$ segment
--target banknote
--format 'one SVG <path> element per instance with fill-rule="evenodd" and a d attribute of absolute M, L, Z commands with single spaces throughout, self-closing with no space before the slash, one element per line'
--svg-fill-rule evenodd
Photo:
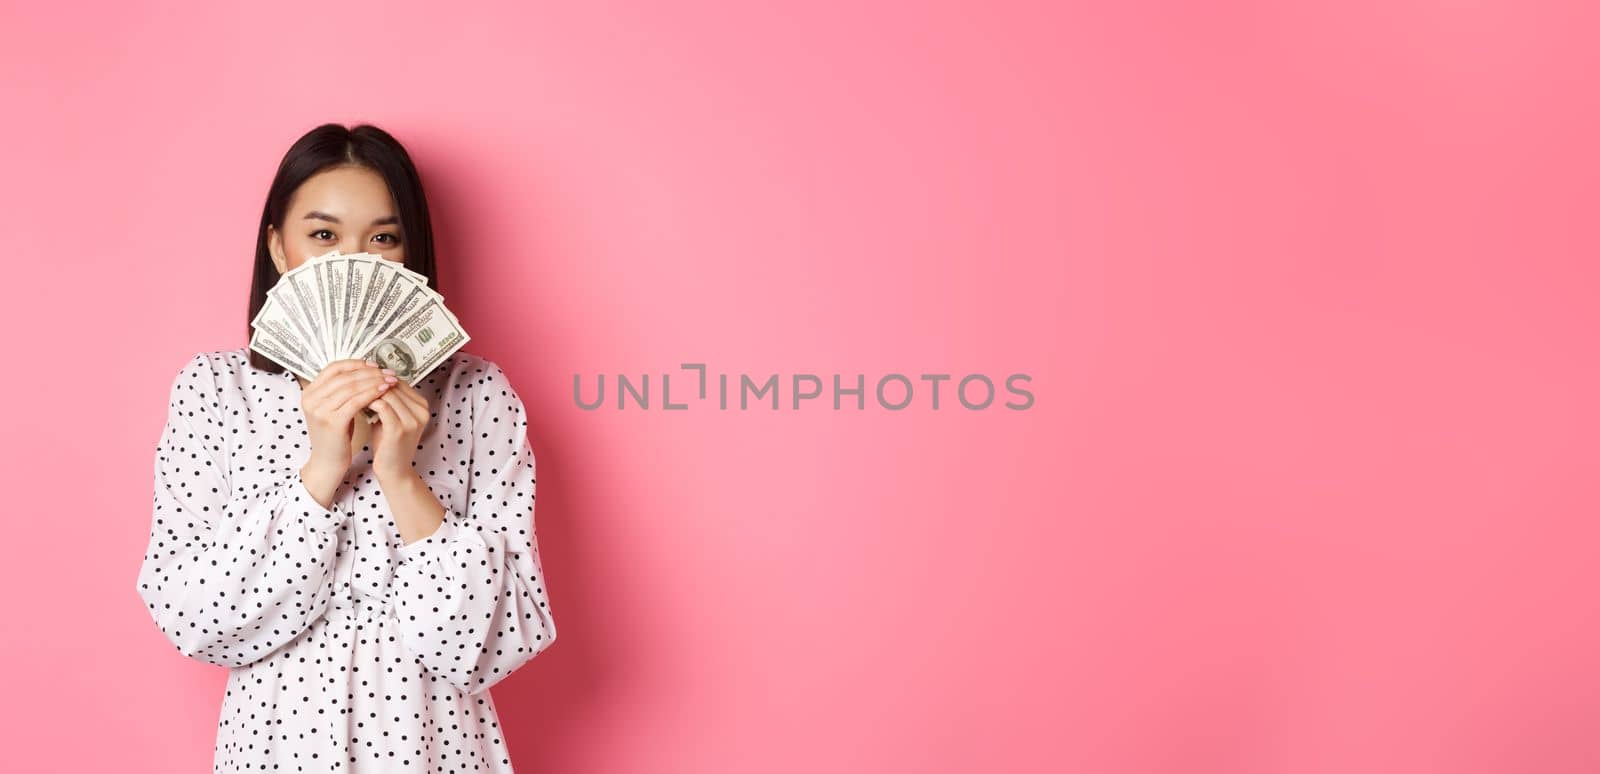
<path fill-rule="evenodd" d="M 371 359 L 395 371 L 397 376 L 413 386 L 468 341 L 467 334 L 453 315 L 449 314 L 442 303 L 430 298 L 419 302 L 402 320 L 388 328 L 357 353 L 356 357 Z"/>
<path fill-rule="evenodd" d="M 285 273 L 268 293 L 268 297 L 276 297 L 293 320 L 299 321 L 306 337 L 304 343 L 318 354 L 318 358 L 325 363 L 336 359 L 327 344 L 323 332 L 324 321 L 320 311 L 322 306 L 318 293 L 316 280 L 312 273 L 300 269 L 310 269 L 317 262 L 309 261 L 296 270 Z"/>
<path fill-rule="evenodd" d="M 250 343 L 250 348 L 261 353 L 279 363 L 296 375 L 309 381 L 313 379 L 317 370 L 306 361 L 293 352 L 293 345 L 286 344 L 273 333 L 269 327 L 258 327 L 254 329 Z"/>
<path fill-rule="evenodd" d="M 279 277 L 253 320 L 249 348 L 310 382 L 331 361 L 353 358 L 371 359 L 394 371 L 413 387 L 471 339 L 440 294 L 429 287 L 425 276 L 396 262 L 371 253 L 340 254 L 337 250 L 310 259 Z M 367 411 L 368 421 L 373 421 L 377 414 Z"/>

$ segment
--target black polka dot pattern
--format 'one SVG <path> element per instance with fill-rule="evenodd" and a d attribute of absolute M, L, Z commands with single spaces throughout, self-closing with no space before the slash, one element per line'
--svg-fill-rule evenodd
<path fill-rule="evenodd" d="M 303 390 L 292 375 L 253 368 L 244 349 L 198 353 L 180 370 L 171 387 L 168 418 L 155 451 L 155 481 L 150 538 L 138 576 L 138 592 L 164 636 L 185 656 L 231 669 L 218 725 L 213 772 L 513 772 L 490 688 L 550 646 L 557 636 L 538 553 L 534 522 L 535 466 L 523 403 L 498 364 L 460 350 L 416 386 L 434 410 L 413 462 L 447 512 L 435 534 L 405 545 L 372 470 L 370 447 L 359 450 L 330 509 L 316 503 L 298 476 L 311 451 L 299 399 Z"/>

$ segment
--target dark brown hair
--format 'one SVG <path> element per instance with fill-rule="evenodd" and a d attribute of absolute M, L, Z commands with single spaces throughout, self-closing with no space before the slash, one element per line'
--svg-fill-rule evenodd
<path fill-rule="evenodd" d="M 282 233 L 290 199 L 303 182 L 321 171 L 338 166 L 368 167 L 384 179 L 396 206 L 405 243 L 405 266 L 427 277 L 430 288 L 438 291 L 431 223 L 422 181 L 406 150 L 392 135 L 372 125 L 362 124 L 350 128 L 329 122 L 310 130 L 293 144 L 282 159 L 268 193 L 260 223 L 247 318 L 247 339 L 253 331 L 249 326 L 265 303 L 267 293 L 280 276 L 270 254 L 268 225 Z M 252 350 L 248 353 L 251 366 L 275 373 L 286 370 L 280 365 Z"/>

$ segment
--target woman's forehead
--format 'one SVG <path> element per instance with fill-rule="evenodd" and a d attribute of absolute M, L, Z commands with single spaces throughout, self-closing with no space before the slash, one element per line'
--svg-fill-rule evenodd
<path fill-rule="evenodd" d="M 376 219 L 393 214 L 394 204 L 386 184 L 376 173 L 363 169 L 341 168 L 320 173 L 306 180 L 295 193 L 291 209 L 298 218 L 313 212 L 329 217 L 322 218 L 338 222 L 359 222 L 363 219 Z"/>

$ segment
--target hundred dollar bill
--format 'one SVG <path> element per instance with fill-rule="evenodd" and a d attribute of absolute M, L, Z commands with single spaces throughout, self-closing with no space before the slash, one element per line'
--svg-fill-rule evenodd
<path fill-rule="evenodd" d="M 347 317 L 346 307 L 347 301 L 348 259 L 342 256 L 335 256 L 325 259 L 328 291 L 329 327 L 331 339 L 331 347 L 335 359 L 340 359 L 341 355 L 339 346 L 340 336 Z"/>
<path fill-rule="evenodd" d="M 413 386 L 452 354 L 466 344 L 471 338 L 441 303 L 429 298 L 415 305 L 409 313 L 359 352 L 358 356 L 378 361 L 383 367 L 395 370 L 396 376 Z"/>
<path fill-rule="evenodd" d="M 398 264 L 390 261 L 380 261 L 375 267 L 375 282 L 372 287 L 378 294 L 370 298 L 363 312 L 363 329 L 358 334 L 353 350 L 359 355 L 366 352 L 372 343 L 419 303 L 432 297 L 431 291 L 418 284 L 409 276 L 397 268 Z"/>
<path fill-rule="evenodd" d="M 344 292 L 340 301 L 342 322 L 335 334 L 337 350 L 342 358 L 352 357 L 353 352 L 350 341 L 358 318 L 357 314 L 361 295 L 364 291 L 370 270 L 370 264 L 360 254 L 344 257 L 341 269 L 344 277 Z"/>
<path fill-rule="evenodd" d="M 360 342 L 370 335 L 375 311 L 385 304 L 385 298 L 399 292 L 398 280 L 392 272 L 386 272 L 379 261 L 364 261 L 365 288 L 361 298 L 358 302 L 354 325 L 346 339 L 346 352 L 358 353 Z"/>
<path fill-rule="evenodd" d="M 293 354 L 285 343 L 280 341 L 267 327 L 259 327 L 254 329 L 249 348 L 267 357 L 297 375 L 311 382 L 320 369 L 312 366 Z"/>
<path fill-rule="evenodd" d="M 295 337 L 302 343 L 308 353 L 313 359 L 321 360 L 321 352 L 314 347 L 313 328 L 306 313 L 292 293 L 288 292 L 288 284 L 281 279 L 279 283 L 269 290 L 264 304 L 258 315 L 258 320 L 264 316 L 276 319 L 286 320 Z"/>
<path fill-rule="evenodd" d="M 409 268 L 402 262 L 385 260 L 379 255 L 367 253 L 363 253 L 359 255 L 367 256 L 375 260 L 382 261 L 389 268 L 399 271 L 418 284 L 426 286 L 428 281 L 426 276 Z"/>
<path fill-rule="evenodd" d="M 311 257 L 286 275 L 307 275 L 304 281 L 309 283 L 312 298 L 317 302 L 316 315 L 321 322 L 320 332 L 323 338 L 319 343 L 320 348 L 330 360 L 338 359 L 334 339 L 337 321 L 334 311 L 335 297 L 340 290 L 336 287 L 333 276 L 335 262 L 342 256 L 337 247 L 321 255 Z"/>
<path fill-rule="evenodd" d="M 279 299 L 297 318 L 306 335 L 305 344 L 318 354 L 318 358 L 324 363 L 332 361 L 331 353 L 325 345 L 326 340 L 323 334 L 324 323 L 320 316 L 321 302 L 315 281 L 311 274 L 297 269 L 284 274 L 269 293 L 278 295 Z"/>
<path fill-rule="evenodd" d="M 350 256 L 352 271 L 350 284 L 352 289 L 350 323 L 341 338 L 341 350 L 348 356 L 353 357 L 360 337 L 366 333 L 365 323 L 369 300 L 377 296 L 375 289 L 383 276 L 379 265 L 380 259 L 372 255 L 363 253 Z"/>
<path fill-rule="evenodd" d="M 251 324 L 253 328 L 264 330 L 301 363 L 309 365 L 316 365 L 319 359 L 308 347 L 290 319 L 284 306 L 276 299 L 269 296 Z"/>
<path fill-rule="evenodd" d="M 321 323 L 319 333 L 322 337 L 320 343 L 324 353 L 330 362 L 337 358 L 332 336 L 331 292 L 327 276 L 330 259 L 326 256 L 308 261 L 304 267 L 310 275 L 310 280 L 313 291 L 313 298 L 318 304 L 317 313 Z"/>
<path fill-rule="evenodd" d="M 354 335 L 359 326 L 361 304 L 370 283 L 372 272 L 372 261 L 364 254 L 348 256 L 347 263 L 344 324 L 338 335 L 339 352 L 345 357 L 353 356 Z"/>

